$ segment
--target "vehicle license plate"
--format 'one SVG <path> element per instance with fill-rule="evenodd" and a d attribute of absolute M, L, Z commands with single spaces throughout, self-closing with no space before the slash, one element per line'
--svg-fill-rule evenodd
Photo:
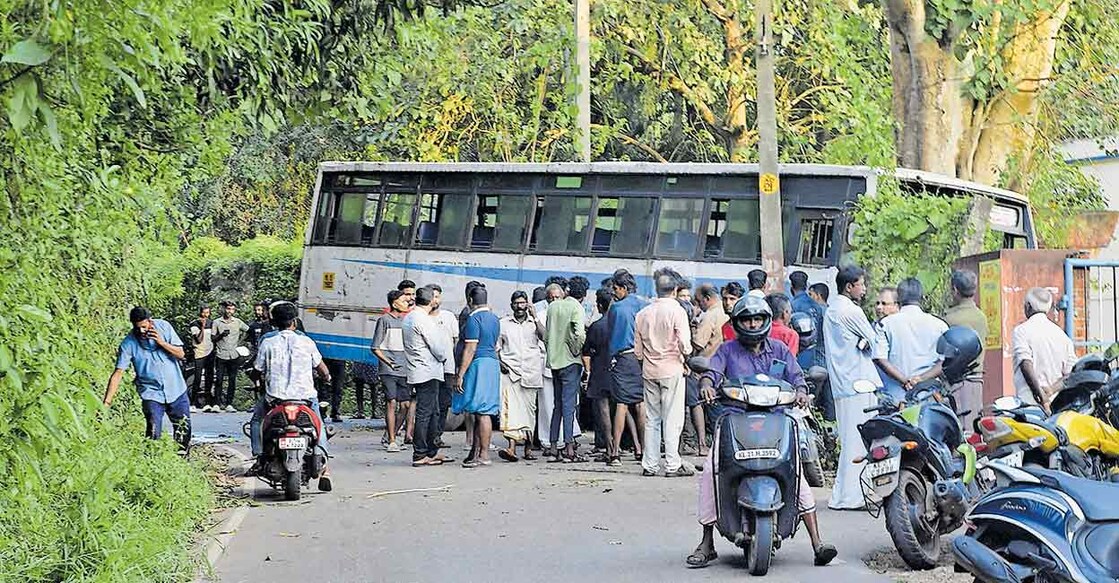
<path fill-rule="evenodd" d="M 285 450 L 298 449 L 302 449 L 306 447 L 306 439 L 302 437 L 281 437 L 279 440 L 279 448 Z"/>
<path fill-rule="evenodd" d="M 873 478 L 897 472 L 900 468 L 900 456 L 890 458 L 877 462 L 872 463 L 867 465 L 866 472 L 868 478 Z"/>
<path fill-rule="evenodd" d="M 764 459 L 775 459 L 781 456 L 779 450 L 772 448 L 759 448 L 757 449 L 748 449 L 735 451 L 735 460 Z"/>

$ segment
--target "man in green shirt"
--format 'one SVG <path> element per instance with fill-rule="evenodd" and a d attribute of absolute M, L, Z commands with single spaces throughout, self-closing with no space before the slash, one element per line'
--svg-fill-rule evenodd
<path fill-rule="evenodd" d="M 586 336 L 584 321 L 585 312 L 582 303 L 589 286 L 587 279 L 577 276 L 570 279 L 567 284 L 567 297 L 549 304 L 546 321 L 546 364 L 552 370 L 554 403 L 550 427 L 550 440 L 558 451 L 561 423 L 564 433 L 565 452 L 562 456 L 562 461 L 587 461 L 577 456 L 574 447 L 574 420 L 582 375 L 581 355 Z M 557 455 L 554 461 L 560 461 L 561 457 Z"/>
<path fill-rule="evenodd" d="M 977 289 L 977 277 L 974 272 L 966 270 L 954 270 L 951 276 L 951 289 L 954 301 L 952 306 L 945 312 L 944 319 L 951 326 L 962 326 L 974 330 L 981 339 L 986 339 L 988 331 L 988 324 L 986 316 L 977 306 L 974 299 Z M 982 392 L 983 364 L 983 354 L 977 358 L 975 368 L 964 380 L 955 387 L 955 397 L 959 411 L 971 411 L 965 416 L 961 420 L 965 429 L 971 429 L 984 404 Z"/>

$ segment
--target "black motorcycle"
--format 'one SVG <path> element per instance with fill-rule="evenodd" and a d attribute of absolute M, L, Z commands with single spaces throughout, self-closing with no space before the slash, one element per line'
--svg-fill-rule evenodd
<path fill-rule="evenodd" d="M 981 493 L 975 482 L 976 468 L 976 449 L 964 440 L 959 418 L 954 410 L 945 404 L 946 388 L 940 381 L 930 381 L 910 389 L 899 404 L 887 398 L 880 405 L 866 409 L 879 414 L 857 427 L 868 452 L 860 479 L 867 507 L 873 515 L 884 509 L 887 530 L 905 563 L 912 569 L 930 569 L 935 567 L 940 553 L 940 535 L 956 530 L 962 523 L 964 514 Z M 857 385 L 856 390 L 874 390 L 874 385 Z"/>
<path fill-rule="evenodd" d="M 766 575 L 772 556 L 783 540 L 793 537 L 798 523 L 798 484 L 797 471 L 799 463 L 798 423 L 787 411 L 796 399 L 795 390 L 786 382 L 764 375 L 753 375 L 742 379 L 725 379 L 720 388 L 720 413 L 716 422 L 714 479 L 717 516 L 716 528 L 722 536 L 744 550 L 749 573 L 757 576 Z M 709 371 L 707 359 L 698 357 L 689 360 L 689 368 L 699 372 Z"/>

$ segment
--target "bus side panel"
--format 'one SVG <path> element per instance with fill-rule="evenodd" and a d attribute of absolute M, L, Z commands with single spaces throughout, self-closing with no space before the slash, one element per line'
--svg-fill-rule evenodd
<path fill-rule="evenodd" d="M 509 254 L 436 250 L 420 250 L 412 249 L 407 267 L 408 277 L 420 286 L 432 283 L 438 284 L 443 290 L 442 308 L 457 314 L 465 305 L 465 285 L 471 281 L 478 281 L 484 284 L 488 293 L 488 300 L 496 314 L 501 315 L 508 309 L 509 298 L 513 291 L 521 289 L 518 283 L 520 276 L 519 255 Z"/>
<path fill-rule="evenodd" d="M 301 313 L 306 333 L 315 340 L 323 357 L 340 360 L 375 362 L 370 346 L 376 319 L 387 306 L 386 294 L 405 278 L 406 250 L 347 247 L 311 246 L 305 248 L 300 289 Z"/>

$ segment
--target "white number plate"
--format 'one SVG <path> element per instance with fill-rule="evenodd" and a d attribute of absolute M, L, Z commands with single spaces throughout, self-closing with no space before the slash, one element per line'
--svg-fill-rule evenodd
<path fill-rule="evenodd" d="M 735 460 L 766 459 L 775 459 L 780 457 L 780 453 L 779 450 L 771 448 L 760 448 L 758 449 L 749 449 L 736 451 L 735 456 Z"/>
<path fill-rule="evenodd" d="M 1010 466 L 1020 468 L 1022 467 L 1024 459 L 1024 451 L 1016 451 L 1003 457 L 1000 461 Z"/>
<path fill-rule="evenodd" d="M 285 450 L 298 449 L 302 449 L 306 447 L 306 439 L 303 437 L 281 437 L 279 440 L 279 448 Z"/>
<path fill-rule="evenodd" d="M 868 478 L 872 479 L 879 476 L 897 472 L 900 468 L 900 456 L 885 459 L 881 461 L 868 464 L 865 471 Z"/>

